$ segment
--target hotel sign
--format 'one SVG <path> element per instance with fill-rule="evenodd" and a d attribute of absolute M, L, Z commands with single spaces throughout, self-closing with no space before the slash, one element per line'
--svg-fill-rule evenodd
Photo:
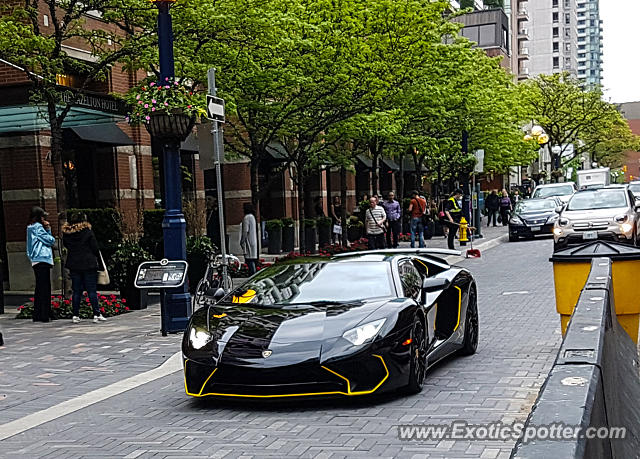
<path fill-rule="evenodd" d="M 127 104 L 123 101 L 104 94 L 94 93 L 80 93 L 69 88 L 58 86 L 62 94 L 62 99 L 64 103 L 77 107 L 100 111 L 116 115 L 126 115 L 128 111 Z"/>

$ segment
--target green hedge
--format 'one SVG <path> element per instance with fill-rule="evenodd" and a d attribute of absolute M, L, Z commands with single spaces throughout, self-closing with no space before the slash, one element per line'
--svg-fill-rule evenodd
<path fill-rule="evenodd" d="M 164 216 L 164 209 L 143 210 L 143 235 L 140 240 L 140 244 L 145 250 L 151 254 L 154 259 L 158 260 L 163 257 L 163 232 L 162 223 Z"/>

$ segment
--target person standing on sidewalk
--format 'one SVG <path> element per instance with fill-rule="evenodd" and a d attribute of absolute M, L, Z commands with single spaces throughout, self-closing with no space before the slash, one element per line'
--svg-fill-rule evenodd
<path fill-rule="evenodd" d="M 502 196 L 500 200 L 499 205 L 501 221 L 503 226 L 507 226 L 511 211 L 512 211 L 512 202 L 506 189 L 502 189 Z"/>
<path fill-rule="evenodd" d="M 252 203 L 244 203 L 243 207 L 244 215 L 241 226 L 241 232 L 240 245 L 243 251 L 244 257 L 250 273 L 252 275 L 256 273 L 257 269 L 258 254 L 257 223 L 254 214 L 254 209 Z"/>
<path fill-rule="evenodd" d="M 496 227 L 497 214 L 499 210 L 500 202 L 499 204 L 500 199 L 497 194 L 497 190 L 493 189 L 486 199 L 487 217 L 488 221 L 487 226 L 488 228 L 491 224 L 491 220 L 493 220 L 493 226 Z"/>
<path fill-rule="evenodd" d="M 375 250 L 376 249 L 384 249 L 384 226 L 386 219 L 385 211 L 382 207 L 377 205 L 377 197 L 371 197 L 369 201 L 370 202 L 370 206 L 365 213 L 365 226 L 367 233 L 369 249 Z"/>
<path fill-rule="evenodd" d="M 51 233 L 51 228 L 49 222 L 44 218 L 49 215 L 41 208 L 36 206 L 31 209 L 30 220 L 27 230 L 26 252 L 35 274 L 35 283 L 33 321 L 49 322 L 51 314 L 51 282 L 50 278 L 53 265 L 53 252 L 52 248 L 55 243 L 55 239 Z"/>
<path fill-rule="evenodd" d="M 332 234 L 333 244 L 342 244 L 342 232 L 339 233 L 333 230 L 340 226 L 341 228 L 342 207 L 341 200 L 340 196 L 334 196 L 331 207 L 330 212 L 333 226 L 332 230 Z"/>
<path fill-rule="evenodd" d="M 456 189 L 450 198 L 446 201 L 444 209 L 447 221 L 446 221 L 449 228 L 447 240 L 449 249 L 454 250 L 455 248 L 455 237 L 458 231 L 458 230 L 462 216 L 462 209 L 459 202 L 462 197 L 462 190 Z"/>
<path fill-rule="evenodd" d="M 402 211 L 399 202 L 395 200 L 395 196 L 394 192 L 389 192 L 387 196 L 387 200 L 383 201 L 382 205 L 386 213 L 388 224 L 388 230 L 386 234 L 386 244 L 388 248 L 398 248 L 398 239 L 401 232 L 401 223 Z"/>
<path fill-rule="evenodd" d="M 420 249 L 425 247 L 424 238 L 424 233 L 423 216 L 425 215 L 427 204 L 425 199 L 420 196 L 417 190 L 412 191 L 412 198 L 408 209 L 411 215 L 410 229 L 411 233 L 411 247 L 414 248 L 415 244 L 416 236 L 418 236 Z"/>
<path fill-rule="evenodd" d="M 69 269 L 72 282 L 72 302 L 73 312 L 72 323 L 80 323 L 79 312 L 83 294 L 86 290 L 93 310 L 93 322 L 107 321 L 100 312 L 97 291 L 97 278 L 99 251 L 96 238 L 84 214 L 73 214 L 62 228 L 63 244 L 67 251 L 67 256 L 65 267 Z"/>

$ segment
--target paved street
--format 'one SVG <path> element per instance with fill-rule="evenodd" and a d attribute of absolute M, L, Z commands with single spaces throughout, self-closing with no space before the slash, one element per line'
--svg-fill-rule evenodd
<path fill-rule="evenodd" d="M 184 394 L 182 374 L 178 371 L 25 431 L 0 442 L 0 457 L 122 457 L 131 458 L 208 457 L 456 457 L 507 458 L 514 443 L 494 441 L 401 441 L 396 433 L 398 424 L 444 424 L 460 419 L 473 424 L 500 421 L 524 420 L 555 357 L 561 338 L 554 302 L 551 263 L 551 239 L 502 244 L 483 253 L 481 259 L 464 260 L 461 264 L 471 269 L 478 281 L 481 336 L 477 355 L 452 358 L 430 370 L 424 390 L 416 396 L 387 395 L 368 399 L 273 403 L 248 403 L 190 400 Z M 0 321 L 7 345 L 0 347 L 0 423 L 13 421 L 158 366 L 179 349 L 180 336 L 161 337 L 157 331 L 160 317 L 156 306 L 149 309 L 114 318 L 104 324 L 72 326 L 67 320 L 44 324 L 12 320 L 7 313 Z"/>

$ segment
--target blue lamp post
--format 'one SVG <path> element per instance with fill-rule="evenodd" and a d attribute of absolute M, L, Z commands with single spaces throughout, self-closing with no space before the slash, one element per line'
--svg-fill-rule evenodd
<path fill-rule="evenodd" d="M 149 124 L 149 130 L 153 136 L 162 142 L 163 156 L 165 199 L 165 212 L 163 221 L 164 257 L 170 260 L 186 260 L 186 223 L 182 210 L 182 197 L 179 143 L 189 135 L 194 123 L 189 117 L 163 114 L 152 118 Z M 186 328 L 191 311 L 191 299 L 186 282 L 181 288 L 168 290 L 162 294 L 162 334 L 182 331 Z M 170 7 L 176 0 L 155 0 L 154 2 L 158 8 L 158 29 L 160 72 L 160 85 L 174 78 L 173 34 Z"/>

